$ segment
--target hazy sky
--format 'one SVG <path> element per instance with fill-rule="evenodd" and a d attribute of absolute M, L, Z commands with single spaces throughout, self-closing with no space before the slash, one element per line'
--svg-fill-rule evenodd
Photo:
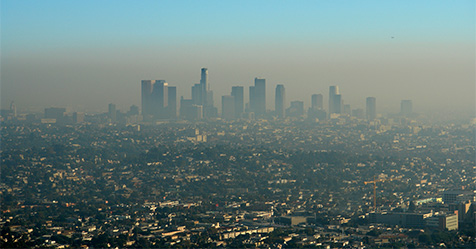
<path fill-rule="evenodd" d="M 13 99 L 19 110 L 41 110 L 45 107 L 56 106 L 67 107 L 79 111 L 106 111 L 108 103 L 114 103 L 125 112 L 131 104 L 140 105 L 140 79 L 165 79 L 171 85 L 178 86 L 178 95 L 189 99 L 192 85 L 199 82 L 200 68 L 209 68 L 209 82 L 215 93 L 215 105 L 221 107 L 221 96 L 230 94 L 232 85 L 245 85 L 245 97 L 247 102 L 248 86 L 252 85 L 254 77 L 267 78 L 267 109 L 274 109 L 274 91 L 277 84 L 285 84 L 287 102 L 303 99 L 308 107 L 312 93 L 322 93 L 327 104 L 329 85 L 339 85 L 345 103 L 351 104 L 353 108 L 365 108 L 365 97 L 372 96 L 377 97 L 378 111 L 398 112 L 401 99 L 412 99 L 415 111 L 438 110 L 475 113 L 475 17 L 476 9 L 474 0 L 384 1 L 340 1 L 207 1 L 53 1 L 1 0 L 1 106 L 6 109 Z"/>

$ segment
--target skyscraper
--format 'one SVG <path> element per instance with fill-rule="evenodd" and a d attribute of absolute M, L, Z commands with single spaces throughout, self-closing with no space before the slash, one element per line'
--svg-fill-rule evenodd
<path fill-rule="evenodd" d="M 168 107 L 170 103 L 171 104 L 175 103 L 175 114 L 176 112 L 176 87 L 170 87 L 168 85 L 165 80 L 141 80 L 142 106 L 142 114 L 145 121 L 151 121 L 154 119 L 166 119 L 171 117 L 171 108 L 173 109 L 173 107 Z M 169 87 L 172 91 L 170 94 L 168 93 Z"/>
<path fill-rule="evenodd" d="M 285 90 L 284 85 L 279 84 L 279 85 L 276 86 L 275 99 L 275 108 L 276 116 L 282 118 L 286 117 L 285 116 Z"/>
<path fill-rule="evenodd" d="M 198 105 L 202 106 L 203 114 L 204 117 L 215 117 L 217 113 L 217 109 L 214 107 L 213 98 L 213 92 L 209 89 L 210 87 L 208 81 L 208 68 L 201 68 L 200 83 L 196 84 L 192 86 L 192 100 L 194 105 Z"/>
<path fill-rule="evenodd" d="M 234 97 L 230 95 L 225 95 L 227 96 L 222 96 L 222 118 L 227 119 L 234 119 L 235 117 L 235 105 L 234 107 L 235 102 Z"/>
<path fill-rule="evenodd" d="M 203 95 L 202 89 L 202 85 L 200 84 L 194 84 L 192 87 L 192 98 L 193 104 L 198 105 L 202 105 L 202 93 Z"/>
<path fill-rule="evenodd" d="M 332 111 L 334 112 L 330 113 L 330 114 L 334 113 L 339 114 L 342 112 L 342 99 L 341 94 L 335 94 L 332 98 Z"/>
<path fill-rule="evenodd" d="M 255 91 L 257 107 L 257 113 L 262 115 L 266 113 L 266 81 L 265 79 L 255 78 Z"/>
<path fill-rule="evenodd" d="M 311 97 L 311 108 L 314 109 L 323 109 L 323 95 L 321 94 L 313 94 Z"/>
<path fill-rule="evenodd" d="M 207 99 L 208 101 L 207 94 L 208 90 L 209 92 L 208 79 L 208 69 L 206 68 L 202 68 L 201 71 L 200 83 L 201 87 L 201 93 L 202 106 L 207 106 Z"/>
<path fill-rule="evenodd" d="M 167 102 L 168 93 L 167 95 L 168 86 L 168 82 L 167 84 L 165 80 L 156 80 L 154 85 L 153 83 L 153 87 L 152 94 L 153 109 L 153 113 L 155 117 L 155 118 L 162 119 L 167 118 L 167 115 L 166 108 L 168 101 Z"/>
<path fill-rule="evenodd" d="M 256 108 L 255 86 L 250 86 L 249 89 L 249 101 L 248 112 L 255 112 Z"/>
<path fill-rule="evenodd" d="M 367 97 L 366 100 L 366 116 L 367 120 L 374 120 L 376 117 L 376 98 L 374 97 Z"/>
<path fill-rule="evenodd" d="M 261 78 L 255 78 L 254 93 L 254 110 L 255 114 L 260 115 L 264 115 L 266 112 L 266 80 Z M 251 105 L 251 92 L 250 94 L 250 107 Z"/>
<path fill-rule="evenodd" d="M 335 113 L 341 113 L 341 97 L 339 93 L 339 89 L 338 86 L 330 86 L 329 89 L 329 115 Z M 339 97 L 338 97 L 335 96 L 339 95 Z"/>
<path fill-rule="evenodd" d="M 146 118 L 152 115 L 152 109 L 153 111 L 152 102 L 152 92 L 154 80 L 142 80 L 141 83 L 141 93 L 142 111 L 142 115 Z"/>
<path fill-rule="evenodd" d="M 234 98 L 234 104 L 235 110 L 234 115 L 235 113 L 235 118 L 240 118 L 243 112 L 244 106 L 244 90 L 243 86 L 233 86 L 232 89 L 231 94 Z"/>
<path fill-rule="evenodd" d="M 116 120 L 116 105 L 111 103 L 108 106 L 108 116 L 112 122 L 115 122 Z"/>
<path fill-rule="evenodd" d="M 409 116 L 411 115 L 413 111 L 412 110 L 412 100 L 402 100 L 401 103 L 401 115 L 405 116 Z"/>
<path fill-rule="evenodd" d="M 167 103 L 167 109 L 168 117 L 174 119 L 177 117 L 177 91 L 175 86 L 170 86 L 168 87 L 167 96 L 168 94 Z"/>

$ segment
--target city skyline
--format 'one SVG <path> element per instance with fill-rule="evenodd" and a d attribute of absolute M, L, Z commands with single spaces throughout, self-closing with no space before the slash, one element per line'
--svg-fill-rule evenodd
<path fill-rule="evenodd" d="M 190 86 L 198 82 L 195 69 L 205 67 L 213 71 L 207 81 L 214 94 L 215 106 L 220 107 L 221 96 L 228 95 L 232 86 L 250 86 L 255 77 L 266 78 L 266 109 L 272 110 L 274 105 L 274 89 L 278 84 L 286 85 L 286 101 L 303 100 L 305 108 L 311 106 L 309 90 L 326 95 L 328 85 L 339 85 L 348 105 L 365 109 L 365 97 L 374 95 L 379 101 L 379 112 L 400 112 L 399 102 L 403 99 L 412 99 L 416 112 L 460 112 L 473 116 L 475 108 L 475 60 L 474 1 L 447 2 L 443 1 L 395 2 L 364 1 L 358 4 L 321 2 L 269 3 L 264 1 L 223 3 L 214 1 L 198 4 L 193 2 L 183 5 L 170 1 L 150 2 L 134 5 L 124 1 L 103 3 L 84 2 L 80 3 L 17 1 L 2 1 L 1 15 L 2 21 L 2 80 L 1 103 L 2 109 L 7 109 L 13 100 L 19 113 L 29 110 L 40 112 L 46 107 L 55 106 L 68 107 L 74 111 L 99 112 L 107 111 L 107 103 L 116 103 L 118 109 L 125 109 L 132 105 L 140 105 L 140 91 L 136 86 L 137 81 L 143 79 L 166 79 L 168 83 L 177 87 L 177 98 L 190 96 Z M 168 10 L 160 17 L 149 13 L 159 9 Z M 214 13 L 204 17 L 198 13 Z"/>
<path fill-rule="evenodd" d="M 355 106 L 346 104 L 338 85 L 329 86 L 328 106 L 323 105 L 324 99 L 322 93 L 311 93 L 310 106 L 305 106 L 303 99 L 297 99 L 289 101 L 285 99 L 285 88 L 283 84 L 277 84 L 274 93 L 274 109 L 267 106 L 266 96 L 270 94 L 266 90 L 266 79 L 254 77 L 254 85 L 249 85 L 248 102 L 244 101 L 245 92 L 243 86 L 232 86 L 230 95 L 220 95 L 221 101 L 217 105 L 222 107 L 218 109 L 215 105 L 213 99 L 213 91 L 208 84 L 208 68 L 201 68 L 200 82 L 191 86 L 191 99 L 186 99 L 181 95 L 180 105 L 177 101 L 177 86 L 169 86 L 166 80 L 141 80 L 140 85 L 141 96 L 140 113 L 146 122 L 161 120 L 174 120 L 178 118 L 195 120 L 221 117 L 229 120 L 241 118 L 243 113 L 252 113 L 260 118 L 273 116 L 280 118 L 287 117 L 287 112 L 293 112 L 297 103 L 300 114 L 290 116 L 314 118 L 316 109 L 328 114 L 326 118 L 322 117 L 320 119 L 333 119 L 341 115 L 362 118 L 364 109 L 359 105 Z M 370 120 L 376 119 L 377 114 L 392 115 L 396 114 L 408 117 L 422 114 L 413 111 L 413 100 L 400 100 L 400 111 L 391 113 L 377 112 L 376 97 L 365 97 L 365 119 Z M 121 113 L 121 109 L 116 109 L 116 103 L 109 103 L 107 111 L 109 117 L 114 121 L 116 111 Z M 189 118 L 186 110 L 194 105 L 200 108 L 198 117 Z M 44 108 L 46 114 L 46 109 L 61 109 L 63 113 L 76 114 L 76 112 L 63 107 L 50 106 Z M 1 110 L 12 111 L 16 114 L 16 107 L 13 100 L 8 109 Z M 309 107 L 310 114 L 304 112 L 305 107 Z M 138 107 L 134 104 L 129 106 L 130 110 Z M 246 116 L 246 118 L 254 118 L 255 116 Z M 185 106 L 183 113 L 181 107 Z M 114 107 L 111 113 L 111 106 Z M 185 100 L 185 104 L 181 102 Z M 225 108 L 227 113 L 224 113 Z"/>
<path fill-rule="evenodd" d="M 274 100 L 274 109 L 267 109 L 266 104 L 266 79 L 255 77 L 254 85 L 249 86 L 248 94 L 249 98 L 248 102 L 244 102 L 244 86 L 232 86 L 230 95 L 221 95 L 221 111 L 216 108 L 212 98 L 213 93 L 208 82 L 208 68 L 201 68 L 200 83 L 194 84 L 191 88 L 191 99 L 185 99 L 182 95 L 179 108 L 177 101 L 176 87 L 169 86 L 166 80 L 141 80 L 141 113 L 144 121 L 174 120 L 178 117 L 183 119 L 196 120 L 220 117 L 229 120 L 243 118 L 268 118 L 273 116 L 278 118 L 307 116 L 308 119 L 322 120 L 336 118 L 341 115 L 362 118 L 363 109 L 346 103 L 339 90 L 339 86 L 329 86 L 329 93 L 327 111 L 323 104 L 323 95 L 319 93 L 311 94 L 311 105 L 306 116 L 304 109 L 304 101 L 300 100 L 290 101 L 288 106 L 285 95 L 285 88 L 283 84 L 276 84 Z M 366 97 L 365 118 L 370 121 L 377 118 L 376 97 Z M 399 114 L 409 117 L 414 115 L 412 104 L 412 100 L 401 100 L 401 106 Z M 115 121 L 116 105 L 111 115 L 111 104 L 109 104 L 109 117 Z M 179 111 L 177 117 L 177 106 Z"/>

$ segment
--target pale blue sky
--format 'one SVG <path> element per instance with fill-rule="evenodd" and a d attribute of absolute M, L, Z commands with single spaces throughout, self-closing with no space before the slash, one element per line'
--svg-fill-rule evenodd
<path fill-rule="evenodd" d="M 272 109 L 275 84 L 284 84 L 287 90 L 287 100 L 303 99 L 308 103 L 312 93 L 322 93 L 327 97 L 328 85 L 339 85 L 345 102 L 356 108 L 362 108 L 366 96 L 375 96 L 382 110 L 396 111 L 401 99 L 414 99 L 415 108 L 445 107 L 440 98 L 454 99 L 452 108 L 474 110 L 475 24 L 475 1 L 289 1 L 43 1 L 1 0 L 1 23 L 2 107 L 7 106 L 12 99 L 20 109 L 43 108 L 47 106 L 68 106 L 75 110 L 105 110 L 107 103 L 113 102 L 124 109 L 133 104 L 140 105 L 140 79 L 165 79 L 171 84 L 178 86 L 178 94 L 189 98 L 191 85 L 198 82 L 200 67 L 208 67 L 217 106 L 221 95 L 229 94 L 232 85 L 250 86 L 255 75 L 268 78 L 268 108 Z"/>

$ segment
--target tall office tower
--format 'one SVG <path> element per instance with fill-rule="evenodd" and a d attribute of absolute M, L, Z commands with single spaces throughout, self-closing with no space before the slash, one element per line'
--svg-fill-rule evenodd
<path fill-rule="evenodd" d="M 196 84 L 192 86 L 192 98 L 193 104 L 198 105 L 202 105 L 202 85 L 200 84 Z"/>
<path fill-rule="evenodd" d="M 275 108 L 276 116 L 280 118 L 284 118 L 285 116 L 285 90 L 284 85 L 279 84 L 276 86 L 275 97 Z"/>
<path fill-rule="evenodd" d="M 116 113 L 117 113 L 116 109 L 116 105 L 111 103 L 108 106 L 108 117 L 112 120 L 110 121 L 115 122 L 116 120 Z"/>
<path fill-rule="evenodd" d="M 203 107 L 204 106 L 198 105 L 193 105 L 193 109 L 192 109 L 194 117 L 193 115 L 193 117 L 195 120 L 199 120 L 204 118 Z"/>
<path fill-rule="evenodd" d="M 200 83 L 196 84 L 192 87 L 192 100 L 194 105 L 198 105 L 202 106 L 203 116 L 206 117 L 217 117 L 217 108 L 214 107 L 213 98 L 213 91 L 210 91 L 210 87 L 208 81 L 208 68 L 202 68 L 201 70 Z"/>
<path fill-rule="evenodd" d="M 190 118 L 192 115 L 192 108 L 194 104 L 192 99 L 185 99 L 184 100 L 183 95 L 180 100 L 180 107 L 179 116 L 183 119 L 192 119 Z"/>
<path fill-rule="evenodd" d="M 205 106 L 210 107 L 214 107 L 214 104 L 213 91 L 209 90 L 211 91 L 207 91 L 206 98 L 207 98 L 205 102 L 206 103 Z"/>
<path fill-rule="evenodd" d="M 402 100 L 401 103 L 401 115 L 406 116 L 407 116 L 411 115 L 413 111 L 412 110 L 412 100 Z"/>
<path fill-rule="evenodd" d="M 207 91 L 207 100 L 206 105 L 203 110 L 203 116 L 209 118 L 218 117 L 218 110 L 214 105 L 213 91 Z"/>
<path fill-rule="evenodd" d="M 327 114 L 323 107 L 323 95 L 321 94 L 313 94 L 311 97 L 311 106 L 308 110 L 307 115 L 309 120 L 313 122 L 317 121 L 315 120 L 321 121 L 325 120 L 327 118 Z"/>
<path fill-rule="evenodd" d="M 311 108 L 314 109 L 323 109 L 323 95 L 321 94 L 313 94 L 311 97 Z"/>
<path fill-rule="evenodd" d="M 244 108 L 244 87 L 240 86 L 233 86 L 232 89 L 231 94 L 234 98 L 234 105 L 235 109 L 234 114 L 235 114 L 235 118 L 240 118 L 243 112 Z"/>
<path fill-rule="evenodd" d="M 235 117 L 235 105 L 234 107 L 235 102 L 234 97 L 230 95 L 225 95 L 227 96 L 222 96 L 222 118 L 227 119 L 234 119 Z"/>
<path fill-rule="evenodd" d="M 248 112 L 253 112 L 254 114 L 256 107 L 256 101 L 255 86 L 250 86 L 249 89 L 249 99 Z"/>
<path fill-rule="evenodd" d="M 341 94 L 336 94 L 332 97 L 333 101 L 332 105 L 333 113 L 339 114 L 342 113 L 342 99 Z"/>
<path fill-rule="evenodd" d="M 165 119 L 170 118 L 171 113 L 170 108 L 174 109 L 176 114 L 176 87 L 169 87 L 168 84 L 165 80 L 141 80 L 142 96 L 142 114 L 145 121 L 151 121 L 154 119 Z M 175 109 L 172 107 L 168 107 L 170 103 L 175 103 Z M 172 92 L 168 93 L 169 88 L 170 88 Z M 172 116 L 176 118 L 176 115 Z"/>
<path fill-rule="evenodd" d="M 168 101 L 167 100 L 168 95 L 167 93 L 168 85 L 165 80 L 156 80 L 154 85 L 153 86 L 152 94 L 153 104 L 153 113 L 155 117 L 155 118 L 162 119 L 167 118 L 167 114 L 166 109 Z"/>
<path fill-rule="evenodd" d="M 266 80 L 261 78 L 255 78 L 255 98 L 256 108 L 255 113 L 259 115 L 264 115 L 266 112 Z"/>
<path fill-rule="evenodd" d="M 208 98 L 207 99 L 207 94 L 209 90 L 208 79 L 208 69 L 206 68 L 202 68 L 201 71 L 200 83 L 202 91 L 200 92 L 202 92 L 201 96 L 202 102 L 201 104 L 204 106 L 207 106 Z"/>
<path fill-rule="evenodd" d="M 338 86 L 330 86 L 329 89 L 329 115 L 335 113 L 340 113 L 341 111 L 341 107 L 340 109 L 341 103 L 341 98 L 340 96 L 338 101 L 336 100 L 336 96 L 339 95 L 339 90 Z"/>
<path fill-rule="evenodd" d="M 374 97 L 367 97 L 366 100 L 366 116 L 367 120 L 374 120 L 376 117 L 376 98 Z"/>
<path fill-rule="evenodd" d="M 177 116 L 177 91 L 175 86 L 169 86 L 167 90 L 167 96 L 168 94 L 167 103 L 167 108 L 168 118 L 175 119 Z"/>
<path fill-rule="evenodd" d="M 141 83 L 141 90 L 142 110 L 142 115 L 145 117 L 151 116 L 153 114 L 152 95 L 153 85 L 155 81 L 151 80 L 142 80 Z"/>

